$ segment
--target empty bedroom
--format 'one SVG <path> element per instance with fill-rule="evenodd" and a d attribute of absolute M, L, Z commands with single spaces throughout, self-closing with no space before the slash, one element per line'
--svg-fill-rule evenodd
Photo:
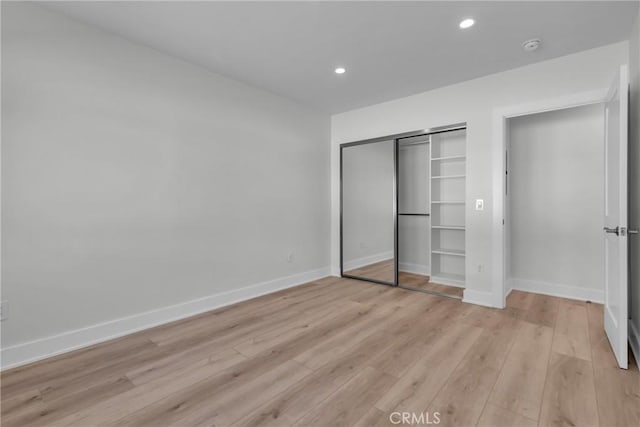
<path fill-rule="evenodd" d="M 565 426 L 640 427 L 640 1 L 11 1 L 1 0 L 0 424 L 4 427 L 193 426 L 382 426 L 527 427 Z"/>

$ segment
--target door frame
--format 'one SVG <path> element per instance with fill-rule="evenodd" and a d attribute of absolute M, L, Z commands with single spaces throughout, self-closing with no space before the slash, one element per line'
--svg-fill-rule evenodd
<path fill-rule="evenodd" d="M 507 234 L 504 230 L 506 210 L 504 189 L 506 184 L 506 169 L 507 120 L 511 118 L 596 104 L 605 102 L 608 95 L 608 87 L 603 89 L 582 92 L 560 97 L 541 100 L 530 103 L 506 106 L 493 109 L 492 124 L 493 138 L 491 151 L 492 155 L 492 193 L 493 197 L 492 216 L 492 254 L 493 252 L 491 303 L 492 307 L 501 308 L 506 307 L 506 299 L 511 289 L 507 289 L 505 251 Z"/>

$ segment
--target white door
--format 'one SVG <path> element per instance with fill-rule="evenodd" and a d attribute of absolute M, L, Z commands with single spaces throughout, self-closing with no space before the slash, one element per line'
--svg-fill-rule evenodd
<path fill-rule="evenodd" d="M 627 341 L 628 301 L 628 224 L 627 220 L 628 190 L 627 159 L 628 137 L 628 74 L 627 67 L 623 66 L 610 89 L 605 106 L 605 219 L 604 223 L 605 257 L 605 295 L 604 318 L 605 331 L 620 367 L 627 370 L 628 364 Z"/>

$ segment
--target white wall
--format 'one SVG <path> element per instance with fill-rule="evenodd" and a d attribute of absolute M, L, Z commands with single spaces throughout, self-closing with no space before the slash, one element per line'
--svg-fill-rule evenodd
<path fill-rule="evenodd" d="M 32 5 L 2 2 L 2 229 L 2 299 L 7 301 L 8 318 L 2 322 L 3 366 L 166 320 L 329 273 L 329 118 L 285 99 L 226 78 Z M 276 281 L 254 288 L 246 287 L 270 280 Z M 287 263 L 288 252 L 294 252 L 293 262 Z M 193 304 L 172 305 L 195 300 Z"/>
<path fill-rule="evenodd" d="M 630 209 L 629 226 L 633 229 L 640 229 L 640 11 L 630 38 L 629 47 L 629 63 L 631 92 L 630 97 L 630 106 L 629 123 L 630 127 L 629 144 L 630 197 Z M 630 316 L 632 320 L 630 329 L 636 360 L 640 359 L 640 235 L 630 236 L 630 297 L 631 305 Z"/>
<path fill-rule="evenodd" d="M 339 197 L 338 152 L 340 143 L 467 121 L 467 178 L 466 182 L 467 214 L 466 250 L 467 256 L 466 287 L 477 295 L 487 296 L 491 289 L 493 273 L 491 267 L 493 262 L 491 249 L 492 215 L 492 159 L 491 154 L 492 132 L 492 112 L 494 108 L 536 101 L 596 89 L 604 89 L 608 87 L 619 65 L 627 62 L 628 42 L 614 44 L 492 75 L 396 100 L 336 115 L 332 119 L 332 268 L 335 273 L 339 262 L 338 251 Z M 485 211 L 474 211 L 473 199 L 485 199 Z"/>
<path fill-rule="evenodd" d="M 510 230 L 510 280 L 516 288 L 549 292 L 559 295 L 580 297 L 603 302 L 604 248 L 602 240 L 604 187 L 604 104 L 587 106 L 518 117 L 509 120 L 509 168 L 508 181 L 510 213 L 507 226 Z"/>

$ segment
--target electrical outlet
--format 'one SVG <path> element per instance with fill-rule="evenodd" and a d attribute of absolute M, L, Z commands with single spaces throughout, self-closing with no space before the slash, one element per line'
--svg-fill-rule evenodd
<path fill-rule="evenodd" d="M 291 252 L 287 255 L 286 261 L 287 259 L 287 263 L 292 263 L 294 259 L 294 254 L 295 253 Z"/>
<path fill-rule="evenodd" d="M 483 266 L 482 264 L 478 264 L 477 270 L 478 272 L 482 272 L 483 270 Z"/>
<path fill-rule="evenodd" d="M 0 321 L 5 320 L 7 316 L 7 302 L 5 299 L 4 301 L 0 301 Z"/>

